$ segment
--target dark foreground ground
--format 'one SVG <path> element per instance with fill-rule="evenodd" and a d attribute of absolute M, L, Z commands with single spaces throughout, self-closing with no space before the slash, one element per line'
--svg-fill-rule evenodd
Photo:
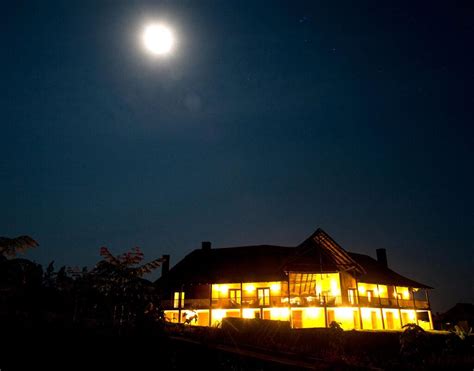
<path fill-rule="evenodd" d="M 474 366 L 474 357 L 471 338 L 465 343 L 450 343 L 446 335 L 428 335 L 421 340 L 417 340 L 402 354 L 400 350 L 400 333 L 334 332 L 327 330 L 289 330 L 251 326 L 247 328 L 232 328 L 214 329 L 177 325 L 146 326 L 140 330 L 109 328 L 95 329 L 75 328 L 64 329 L 47 326 L 34 330 L 26 330 L 5 323 L 1 328 L 0 371 L 29 370 L 192 370 L 414 370 L 444 369 L 449 370 L 472 370 Z"/>
<path fill-rule="evenodd" d="M 308 367 L 300 368 L 291 361 L 276 360 L 269 356 L 262 356 L 259 352 L 239 351 L 225 347 L 220 348 L 214 344 L 204 344 L 163 336 L 146 336 L 142 337 L 128 336 L 89 335 L 82 333 L 75 336 L 63 336 L 56 338 L 51 334 L 39 337 L 35 335 L 26 334 L 7 339 L 2 339 L 2 349 L 0 353 L 0 371 L 29 370 L 160 370 L 304 370 Z"/>

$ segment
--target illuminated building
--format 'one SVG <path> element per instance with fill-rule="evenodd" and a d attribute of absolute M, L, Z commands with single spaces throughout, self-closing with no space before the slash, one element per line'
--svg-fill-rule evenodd
<path fill-rule="evenodd" d="M 377 260 L 365 255 L 347 252 L 322 230 L 318 230 L 297 247 L 288 247 L 265 245 L 212 249 L 209 242 L 204 242 L 202 248 L 193 251 L 171 269 L 165 266 L 163 275 L 156 283 L 164 299 L 162 305 L 169 321 L 183 323 L 193 313 L 192 325 L 207 326 L 218 326 L 224 317 L 254 318 L 289 321 L 293 328 L 327 327 L 334 321 L 340 323 L 343 329 L 386 330 L 399 330 L 404 324 L 415 323 L 426 329 L 433 329 L 428 293 L 430 287 L 405 277 L 388 268 L 385 249 L 377 249 Z"/>

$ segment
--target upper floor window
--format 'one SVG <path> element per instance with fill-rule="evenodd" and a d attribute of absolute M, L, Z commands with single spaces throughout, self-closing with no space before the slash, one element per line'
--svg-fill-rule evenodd
<path fill-rule="evenodd" d="M 239 289 L 229 289 L 228 294 L 229 292 L 229 299 L 232 304 L 241 304 L 241 290 Z"/>
<path fill-rule="evenodd" d="M 372 302 L 373 296 L 373 292 L 372 290 L 368 290 L 366 291 L 367 295 L 367 300 L 369 303 Z"/>
<path fill-rule="evenodd" d="M 356 290 L 354 289 L 348 289 L 348 300 L 350 304 L 356 304 L 356 295 L 355 297 Z"/>
<path fill-rule="evenodd" d="M 174 308 L 182 308 L 184 303 L 184 296 L 185 296 L 184 292 L 174 292 L 174 296 L 173 305 Z"/>
<path fill-rule="evenodd" d="M 269 306 L 270 304 L 270 288 L 258 288 L 257 290 L 257 294 L 259 305 L 260 306 Z"/>

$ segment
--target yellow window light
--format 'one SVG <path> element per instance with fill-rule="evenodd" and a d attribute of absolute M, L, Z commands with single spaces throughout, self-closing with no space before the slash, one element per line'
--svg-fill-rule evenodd
<path fill-rule="evenodd" d="M 287 308 L 272 308 L 270 309 L 271 319 L 274 320 L 287 320 L 289 317 L 289 309 Z"/>
<path fill-rule="evenodd" d="M 368 308 L 363 308 L 361 312 L 361 315 L 363 319 L 369 319 L 371 314 L 370 315 L 370 311 L 366 309 Z"/>
<path fill-rule="evenodd" d="M 308 317 L 312 318 L 316 318 L 318 317 L 320 312 L 319 308 L 314 307 L 310 307 L 306 309 L 306 314 L 307 312 Z"/>
<path fill-rule="evenodd" d="M 339 292 L 338 283 L 336 279 L 331 279 L 331 292 L 333 296 L 338 296 L 339 294 Z"/>
<path fill-rule="evenodd" d="M 272 292 L 279 292 L 281 288 L 280 283 L 272 283 L 270 287 Z"/>
<path fill-rule="evenodd" d="M 316 284 L 316 294 L 319 295 L 322 293 L 322 288 L 320 284 Z"/>
<path fill-rule="evenodd" d="M 386 315 L 388 313 L 392 313 L 393 317 L 397 319 L 399 319 L 399 314 L 398 310 L 394 309 L 383 309 L 384 315 Z"/>
<path fill-rule="evenodd" d="M 344 319 L 351 318 L 353 318 L 354 313 L 354 309 L 351 307 L 338 307 L 340 308 L 336 308 L 336 313 L 337 317 L 340 317 Z"/>
<path fill-rule="evenodd" d="M 246 285 L 245 290 L 246 291 L 250 293 L 253 292 L 255 292 L 256 289 L 255 286 L 250 284 L 251 285 Z"/>
<path fill-rule="evenodd" d="M 222 309 L 217 309 L 212 311 L 212 316 L 213 320 L 216 320 L 221 321 L 226 315 L 226 311 Z"/>
<path fill-rule="evenodd" d="M 243 310 L 242 317 L 250 319 L 255 317 L 255 310 L 253 309 L 246 308 L 244 309 Z"/>
<path fill-rule="evenodd" d="M 290 312 L 289 308 L 280 308 L 280 313 L 281 317 L 287 319 L 289 317 L 290 313 Z"/>

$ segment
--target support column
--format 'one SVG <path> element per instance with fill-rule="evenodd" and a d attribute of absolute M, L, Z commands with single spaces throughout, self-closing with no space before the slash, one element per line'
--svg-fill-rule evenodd
<path fill-rule="evenodd" d="M 432 320 L 431 308 L 429 296 L 428 291 L 429 290 L 425 289 L 425 293 L 426 299 L 428 303 L 428 313 L 430 324 L 431 329 L 433 330 L 434 328 Z"/>
<path fill-rule="evenodd" d="M 211 327 L 212 323 L 212 283 L 210 283 L 209 286 L 209 327 Z"/>
<path fill-rule="evenodd" d="M 383 311 L 382 307 L 382 303 L 381 301 L 379 285 L 377 283 L 377 291 L 379 300 L 379 304 L 381 316 L 382 324 L 383 329 L 385 330 L 385 324 Z"/>
<path fill-rule="evenodd" d="M 400 309 L 398 293 L 395 285 L 394 288 L 397 304 L 398 309 L 399 313 L 399 317 L 401 329 L 403 328 L 403 323 L 401 309 Z"/>
<path fill-rule="evenodd" d="M 340 305 L 347 305 L 346 300 L 344 300 L 347 296 L 348 295 L 347 290 L 345 287 L 343 289 L 342 279 L 342 275 L 340 271 L 338 274 L 339 278 L 340 288 L 340 295 L 341 301 Z M 335 300 L 335 304 L 337 307 L 337 296 Z M 344 295 L 343 297 L 343 293 L 344 291 Z"/>
<path fill-rule="evenodd" d="M 326 296 L 323 295 L 324 306 L 325 320 L 325 327 L 328 328 L 328 322 L 327 313 L 327 309 Z"/>
<path fill-rule="evenodd" d="M 240 286 L 240 318 L 243 318 L 243 284 L 241 281 Z"/>
<path fill-rule="evenodd" d="M 357 302 L 359 310 L 359 314 L 360 328 L 362 331 L 363 327 L 363 323 L 362 319 L 361 308 L 359 292 L 358 284 L 358 280 L 356 277 L 356 288 Z"/>
<path fill-rule="evenodd" d="M 290 272 L 287 272 L 288 277 L 287 281 L 288 289 L 288 301 L 289 315 L 290 327 L 293 328 L 292 318 L 291 303 L 291 294 L 290 277 Z"/>
<path fill-rule="evenodd" d="M 431 310 L 428 310 L 428 314 L 430 326 L 431 331 L 432 330 L 434 330 L 432 318 Z"/>
<path fill-rule="evenodd" d="M 183 305 L 182 300 L 183 285 L 181 285 L 180 290 L 178 293 L 178 323 L 181 323 L 181 309 Z"/>
<path fill-rule="evenodd" d="M 415 299 L 414 290 L 415 289 L 411 288 L 412 299 L 413 303 L 413 308 L 414 308 L 416 324 L 418 325 L 418 319 L 416 307 L 416 303 Z"/>

